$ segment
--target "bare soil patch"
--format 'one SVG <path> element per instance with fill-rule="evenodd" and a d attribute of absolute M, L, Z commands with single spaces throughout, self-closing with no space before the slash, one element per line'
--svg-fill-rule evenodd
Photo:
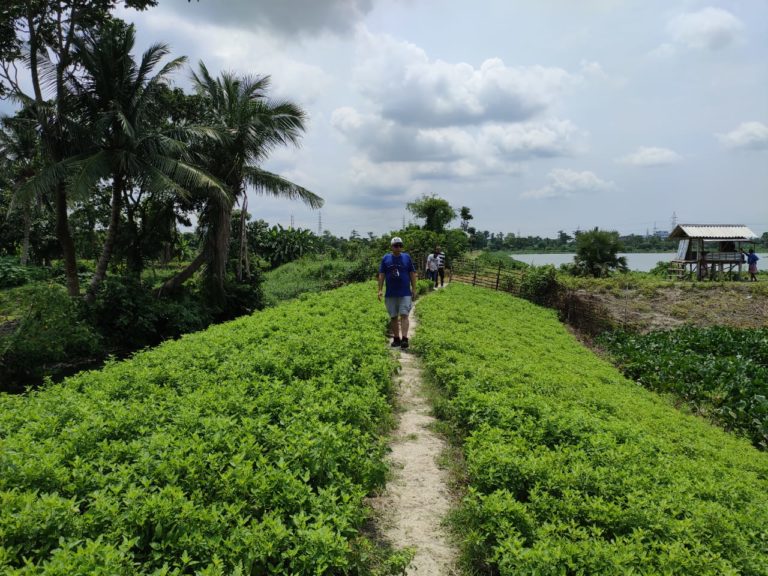
<path fill-rule="evenodd" d="M 645 332 L 661 329 L 670 329 L 686 325 L 705 327 L 714 325 L 741 328 L 758 328 L 768 326 L 768 291 L 755 289 L 745 284 L 721 285 L 709 288 L 673 287 L 658 287 L 651 289 L 636 288 L 617 291 L 596 291 L 578 290 L 577 296 L 588 299 L 595 305 L 596 313 L 604 313 L 612 326 Z"/>

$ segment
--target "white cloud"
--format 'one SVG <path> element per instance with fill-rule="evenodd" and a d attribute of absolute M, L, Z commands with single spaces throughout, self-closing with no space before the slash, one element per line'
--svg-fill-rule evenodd
<path fill-rule="evenodd" d="M 544 157 L 570 156 L 581 146 L 578 142 L 584 136 L 571 121 L 552 119 L 540 122 L 532 122 L 517 124 L 485 124 L 478 128 L 466 126 L 429 127 L 423 128 L 408 125 L 404 126 L 375 115 L 364 115 L 352 108 L 341 108 L 334 111 L 331 117 L 331 124 L 359 149 L 365 152 L 372 161 L 381 162 L 399 161 L 404 162 L 471 160 L 476 163 L 480 159 L 505 161 L 518 161 Z"/>
<path fill-rule="evenodd" d="M 667 28 L 669 33 L 676 42 L 692 48 L 699 49 L 719 50 L 726 47 L 738 39 L 744 27 L 743 23 L 731 13 L 719 8 L 708 7 L 698 11 L 680 14 L 669 22 Z"/>
<path fill-rule="evenodd" d="M 579 141 L 585 137 L 572 122 L 565 120 L 558 120 L 553 119 L 541 122 L 532 122 L 516 124 L 498 124 L 483 126 L 480 139 L 485 144 L 484 148 L 492 151 L 503 157 L 518 159 L 529 159 L 539 157 L 546 157 L 569 156 L 578 151 L 582 146 Z"/>
<path fill-rule="evenodd" d="M 548 176 L 551 183 L 543 187 L 523 192 L 519 197 L 533 199 L 566 198 L 596 192 L 606 191 L 615 188 L 614 182 L 601 180 L 597 175 L 590 171 L 584 171 L 580 172 L 568 169 L 553 169 Z"/>
<path fill-rule="evenodd" d="M 608 76 L 600 64 L 600 63 L 593 61 L 582 60 L 580 63 L 580 69 L 583 75 L 587 77 L 592 77 L 602 79 L 608 78 Z"/>
<path fill-rule="evenodd" d="M 726 148 L 733 149 L 759 150 L 768 149 L 768 125 L 756 121 L 743 123 L 733 130 L 724 134 L 717 134 L 718 139 Z"/>
<path fill-rule="evenodd" d="M 509 67 L 499 58 L 488 58 L 477 68 L 465 63 L 450 63 L 439 60 L 430 60 L 425 52 L 416 45 L 397 40 L 389 36 L 376 35 L 361 29 L 360 40 L 362 48 L 356 72 L 360 90 L 381 112 L 383 117 L 405 124 L 441 126 L 499 121 L 511 122 L 528 120 L 547 110 L 575 78 L 561 68 L 537 66 Z"/>
<path fill-rule="evenodd" d="M 636 151 L 620 158 L 616 161 L 625 164 L 644 167 L 675 164 L 682 161 L 682 156 L 670 149 L 655 147 L 639 147 Z"/>

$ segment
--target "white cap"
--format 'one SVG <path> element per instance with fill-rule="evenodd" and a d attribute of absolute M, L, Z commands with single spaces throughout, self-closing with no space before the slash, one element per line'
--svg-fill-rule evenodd
<path fill-rule="evenodd" d="M 402 244 L 403 244 L 403 242 L 401 238 L 399 237 L 393 237 L 390 244 L 393 245 L 397 243 Z"/>

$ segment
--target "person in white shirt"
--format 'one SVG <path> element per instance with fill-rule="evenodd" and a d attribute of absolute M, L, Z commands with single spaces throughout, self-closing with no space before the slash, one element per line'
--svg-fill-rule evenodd
<path fill-rule="evenodd" d="M 428 255 L 426 265 L 426 269 L 428 276 L 434 283 L 436 289 L 438 286 L 438 277 L 440 282 L 440 286 L 444 286 L 445 262 L 445 255 L 440 250 L 440 246 L 436 245 L 433 252 Z"/>

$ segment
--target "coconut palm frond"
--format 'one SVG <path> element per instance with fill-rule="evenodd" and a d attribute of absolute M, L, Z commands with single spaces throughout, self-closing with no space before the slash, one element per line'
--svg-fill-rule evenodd
<path fill-rule="evenodd" d="M 67 162 L 68 167 L 67 188 L 73 198 L 84 198 L 93 193 L 93 188 L 100 180 L 108 178 L 112 175 L 112 164 L 114 159 L 110 158 L 110 154 L 103 150 L 99 150 L 93 154 L 85 156 L 72 158 Z"/>
<path fill-rule="evenodd" d="M 257 192 L 273 196 L 279 198 L 286 198 L 292 200 L 300 200 L 315 210 L 322 207 L 324 203 L 324 199 L 312 192 L 276 174 L 253 167 L 248 167 L 245 171 L 246 182 L 253 187 Z"/>

